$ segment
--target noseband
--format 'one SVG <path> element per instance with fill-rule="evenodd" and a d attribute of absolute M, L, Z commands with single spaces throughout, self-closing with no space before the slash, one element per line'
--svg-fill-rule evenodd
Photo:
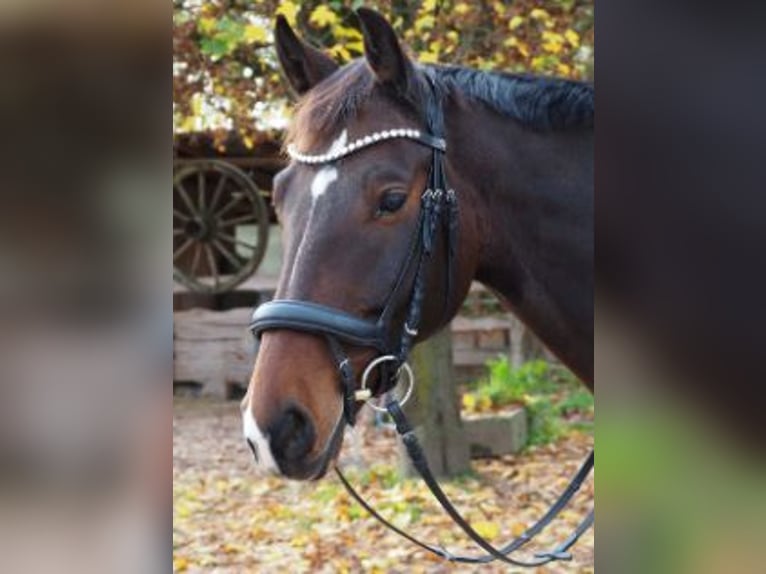
<path fill-rule="evenodd" d="M 259 306 L 253 314 L 250 329 L 258 340 L 264 331 L 280 329 L 307 332 L 325 337 L 338 369 L 344 403 L 344 416 L 349 425 L 355 424 L 358 402 L 385 394 L 396 386 L 420 327 L 428 267 L 439 233 L 443 234 L 446 246 L 446 293 L 442 312 L 446 319 L 452 300 L 452 273 L 457 234 L 458 215 L 457 196 L 447 185 L 443 163 L 447 145 L 444 137 L 442 107 L 434 101 L 427 114 L 428 133 L 408 128 L 380 131 L 354 141 L 328 154 L 306 155 L 288 146 L 288 152 L 294 161 L 310 165 L 331 163 L 371 146 L 395 139 L 403 139 L 414 142 L 431 149 L 432 153 L 428 184 L 421 196 L 421 206 L 417 224 L 393 289 L 377 319 L 367 320 L 335 308 L 308 301 L 296 300 L 275 300 Z M 366 385 L 367 377 L 363 377 L 363 388 L 358 391 L 344 344 L 375 349 L 380 354 L 370 364 L 376 366 L 380 377 L 374 393 Z M 410 289 L 405 319 L 400 326 L 396 326 L 396 311 L 405 299 L 405 292 Z"/>
<path fill-rule="evenodd" d="M 520 536 L 505 546 L 497 548 L 475 531 L 453 506 L 432 473 L 424 452 L 401 407 L 412 389 L 412 373 L 406 361 L 420 327 L 428 265 L 440 232 L 444 236 L 447 265 L 443 319 L 447 319 L 451 307 L 453 280 L 452 273 L 457 237 L 458 210 L 456 193 L 447 186 L 443 162 L 446 148 L 442 107 L 432 75 L 426 73 L 431 95 L 426 112 L 427 134 L 411 128 L 386 130 L 357 140 L 338 150 L 319 155 L 306 155 L 289 146 L 288 152 L 294 161 L 310 165 L 331 163 L 358 151 L 385 141 L 404 138 L 430 148 L 432 153 L 428 184 L 422 195 L 418 222 L 393 290 L 376 320 L 366 320 L 332 307 L 302 300 L 275 300 L 259 306 L 253 315 L 250 327 L 257 341 L 264 331 L 280 329 L 299 331 L 325 336 L 339 372 L 344 405 L 344 417 L 349 425 L 354 425 L 358 402 L 368 401 L 373 395 L 366 383 L 370 374 L 376 368 L 381 376 L 374 395 L 381 396 L 396 387 L 401 373 L 406 373 L 410 387 L 401 401 L 389 396 L 385 409 L 391 416 L 412 463 L 442 507 L 452 519 L 487 554 L 475 556 L 455 555 L 441 547 L 423 542 L 389 522 L 370 506 L 352 486 L 336 466 L 335 470 L 347 491 L 377 520 L 409 541 L 438 556 L 453 562 L 477 564 L 499 560 L 515 566 L 536 567 L 553 561 L 572 559 L 568 550 L 593 523 L 594 515 L 592 509 L 570 536 L 550 551 L 537 553 L 531 560 L 518 560 L 508 556 L 526 544 L 556 518 L 580 488 L 594 464 L 593 450 L 563 493 L 543 516 Z M 379 354 L 365 369 L 361 381 L 361 388 L 357 390 L 349 359 L 343 347 L 343 343 L 375 349 Z M 395 311 L 409 285 L 410 295 L 404 321 L 397 330 L 395 323 Z"/>

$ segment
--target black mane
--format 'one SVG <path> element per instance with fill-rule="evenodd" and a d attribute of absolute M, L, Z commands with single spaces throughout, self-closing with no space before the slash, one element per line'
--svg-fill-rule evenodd
<path fill-rule="evenodd" d="M 549 130 L 584 127 L 592 127 L 594 118 L 594 97 L 593 86 L 587 83 L 557 78 L 517 74 L 483 72 L 467 68 L 447 66 L 433 66 L 437 79 L 448 92 L 455 89 L 467 96 L 484 102 L 497 111 L 516 119 L 525 125 L 534 129 Z"/>

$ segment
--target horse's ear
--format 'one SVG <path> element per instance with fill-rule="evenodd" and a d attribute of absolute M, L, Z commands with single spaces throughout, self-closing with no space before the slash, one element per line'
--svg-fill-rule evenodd
<path fill-rule="evenodd" d="M 278 15 L 275 28 L 276 49 L 279 61 L 290 84 L 296 93 L 302 95 L 335 71 L 339 67 L 331 58 L 319 50 L 302 41 L 295 33 L 283 15 Z"/>
<path fill-rule="evenodd" d="M 403 92 L 407 90 L 411 78 L 414 72 L 412 64 L 404 52 L 393 29 L 385 18 L 376 11 L 366 8 L 359 8 L 356 12 L 361 22 L 364 41 L 365 55 L 367 62 L 375 74 L 379 82 L 391 85 Z"/>

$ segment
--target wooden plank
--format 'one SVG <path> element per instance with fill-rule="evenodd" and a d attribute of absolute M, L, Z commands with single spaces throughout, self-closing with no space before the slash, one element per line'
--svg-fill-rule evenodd
<path fill-rule="evenodd" d="M 479 349 L 473 348 L 475 349 L 453 349 L 453 364 L 457 367 L 463 367 L 484 366 L 488 360 L 495 359 L 500 355 L 504 355 L 504 352 L 493 349 L 491 350 Z"/>
<path fill-rule="evenodd" d="M 180 340 L 215 341 L 236 341 L 249 336 L 248 325 L 253 311 L 249 308 L 237 308 L 224 311 L 213 311 L 202 309 L 195 309 L 174 313 L 174 336 Z"/>
<path fill-rule="evenodd" d="M 456 316 L 451 323 L 452 332 L 484 331 L 491 330 L 507 330 L 511 328 L 512 320 L 510 316 L 488 316 L 474 317 Z"/>
<path fill-rule="evenodd" d="M 224 311 L 212 311 L 197 309 L 174 313 L 174 381 L 194 381 L 202 384 L 202 394 L 223 398 L 227 396 L 227 388 L 232 382 L 247 386 L 254 361 L 254 345 L 252 337 L 247 328 L 251 313 L 249 308 Z"/>

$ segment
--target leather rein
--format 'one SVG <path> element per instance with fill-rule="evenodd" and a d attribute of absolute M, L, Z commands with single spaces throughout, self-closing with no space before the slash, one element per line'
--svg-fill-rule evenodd
<path fill-rule="evenodd" d="M 428 134 L 414 129 L 385 130 L 360 139 L 327 154 L 305 155 L 290 147 L 288 151 L 294 161 L 311 165 L 331 163 L 367 147 L 392 139 L 407 139 L 432 149 L 428 186 L 421 196 L 421 206 L 417 225 L 393 290 L 378 318 L 374 320 L 363 319 L 335 308 L 308 301 L 280 299 L 261 304 L 254 312 L 250 326 L 257 342 L 264 331 L 280 329 L 295 330 L 320 335 L 325 338 L 338 370 L 340 378 L 344 417 L 351 427 L 355 424 L 357 411 L 365 402 L 374 408 L 389 412 L 412 463 L 446 513 L 487 554 L 471 556 L 456 555 L 441 547 L 423 542 L 387 521 L 363 499 L 336 466 L 335 471 L 346 489 L 371 515 L 387 527 L 422 548 L 452 562 L 483 563 L 499 560 L 515 566 L 534 567 L 556 560 L 571 560 L 569 549 L 593 523 L 594 515 L 592 509 L 570 536 L 550 551 L 535 554 L 532 559 L 518 560 L 508 556 L 528 542 L 555 518 L 579 489 L 593 467 L 594 455 L 592 451 L 563 493 L 542 518 L 509 544 L 496 548 L 471 527 L 450 502 L 431 471 L 424 452 L 402 408 L 412 389 L 413 375 L 406 361 L 419 331 L 429 266 L 440 233 L 445 243 L 446 264 L 446 287 L 443 314 L 448 313 L 452 302 L 454 256 L 457 243 L 458 207 L 456 194 L 447 184 L 444 168 L 444 156 L 447 150 L 442 106 L 432 77 L 427 75 L 431 91 L 426 120 Z M 359 389 L 342 343 L 374 349 L 380 354 L 365 368 Z M 408 288 L 410 293 L 404 320 L 399 328 L 395 328 L 395 311 Z M 398 384 L 403 372 L 407 375 L 409 387 L 403 399 L 397 399 L 391 392 Z M 374 393 L 368 386 L 368 378 L 377 369 L 379 377 Z M 386 395 L 385 409 L 373 404 L 369 399 Z"/>

